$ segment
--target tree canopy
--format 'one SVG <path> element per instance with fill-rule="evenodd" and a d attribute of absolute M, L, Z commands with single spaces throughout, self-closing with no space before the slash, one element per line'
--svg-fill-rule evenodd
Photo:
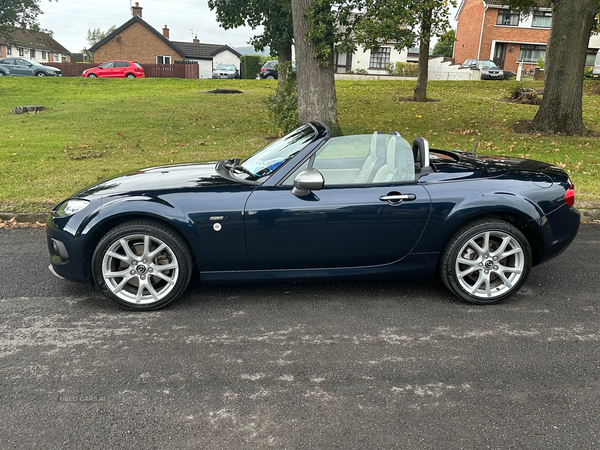
<path fill-rule="evenodd" d="M 17 27 L 29 28 L 30 29 L 37 25 L 37 17 L 41 12 L 39 5 L 39 0 L 2 0 L 0 7 L 0 35 L 7 37 L 11 37 L 11 30 Z"/>
<path fill-rule="evenodd" d="M 440 38 L 435 45 L 433 49 L 433 55 L 442 55 L 449 58 L 453 56 L 454 43 L 456 40 L 456 31 L 452 29 L 441 35 Z"/>
<path fill-rule="evenodd" d="M 116 25 L 113 25 L 105 31 L 103 31 L 99 28 L 88 29 L 86 39 L 90 47 L 94 45 L 99 42 L 111 33 L 116 30 Z"/>

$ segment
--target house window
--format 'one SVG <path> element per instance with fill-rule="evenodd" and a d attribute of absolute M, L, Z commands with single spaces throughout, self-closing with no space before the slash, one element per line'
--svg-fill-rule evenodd
<path fill-rule="evenodd" d="M 35 49 L 30 49 L 30 58 L 33 58 L 31 59 L 35 58 L 35 53 L 36 55 Z"/>
<path fill-rule="evenodd" d="M 381 47 L 376 51 L 371 51 L 369 67 L 372 68 L 386 69 L 390 62 L 391 48 L 387 47 Z"/>
<path fill-rule="evenodd" d="M 171 57 L 169 56 L 156 56 L 156 63 L 159 64 L 171 64 Z"/>
<path fill-rule="evenodd" d="M 7 55 L 11 55 L 12 53 L 12 47 L 9 45 L 7 45 L 6 49 L 6 53 Z"/>
<path fill-rule="evenodd" d="M 519 62 L 528 62 L 535 63 L 541 58 L 545 59 L 546 51 L 546 45 L 528 45 L 522 44 L 520 48 Z"/>
<path fill-rule="evenodd" d="M 497 25 L 515 26 L 519 26 L 520 12 L 516 10 L 510 10 L 500 9 L 498 12 Z"/>
<path fill-rule="evenodd" d="M 63 62 L 67 62 L 67 57 L 66 55 L 62 55 L 61 61 Z"/>
<path fill-rule="evenodd" d="M 20 47 L 18 48 L 19 56 L 24 56 L 24 49 Z"/>
<path fill-rule="evenodd" d="M 596 61 L 597 55 L 597 50 L 595 49 L 588 49 L 588 52 L 586 56 L 586 66 L 594 66 Z"/>
<path fill-rule="evenodd" d="M 43 60 L 47 59 L 47 53 L 46 51 L 42 51 L 42 59 L 45 59 Z"/>
<path fill-rule="evenodd" d="M 533 15 L 532 27 L 537 27 L 550 28 L 552 21 L 552 15 L 551 11 L 535 11 Z"/>

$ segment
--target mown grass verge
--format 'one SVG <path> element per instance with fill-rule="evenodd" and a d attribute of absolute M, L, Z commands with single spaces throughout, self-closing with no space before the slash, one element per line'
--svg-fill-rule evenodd
<path fill-rule="evenodd" d="M 83 187 L 108 176 L 150 166 L 193 161 L 214 161 L 235 156 L 243 158 L 265 145 L 277 132 L 267 115 L 263 100 L 275 90 L 276 82 L 253 80 L 190 80 L 166 79 L 121 80 L 73 78 L 51 79 L 2 77 L 0 84 L 0 211 L 25 212 L 46 211 L 55 203 Z M 600 155 L 597 150 L 598 138 L 551 137 L 517 134 L 511 130 L 515 120 L 532 120 L 537 106 L 517 105 L 504 101 L 515 84 L 508 82 L 430 82 L 429 96 L 441 101 L 421 104 L 398 100 L 410 96 L 414 81 L 342 81 L 337 83 L 338 105 L 341 126 L 365 132 L 397 130 L 409 140 L 419 135 L 429 138 L 431 147 L 470 150 L 480 138 L 479 154 L 513 155 L 542 160 L 564 167 L 571 175 L 577 187 L 579 205 L 600 201 Z M 589 130 L 599 131 L 600 97 L 592 94 L 591 84 L 586 86 L 584 97 L 584 119 Z M 39 114 L 12 115 L 12 106 L 44 104 L 46 111 Z M 218 87 L 240 89 L 244 94 L 208 94 L 204 92 Z M 538 83 L 525 83 L 529 87 L 543 87 Z"/>

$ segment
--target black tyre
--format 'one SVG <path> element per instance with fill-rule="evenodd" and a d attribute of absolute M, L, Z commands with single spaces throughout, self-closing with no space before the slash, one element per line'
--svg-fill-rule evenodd
<path fill-rule="evenodd" d="M 447 245 L 442 255 L 440 266 L 440 276 L 448 288 L 458 296 L 469 302 L 477 304 L 487 304 L 498 303 L 516 292 L 525 282 L 531 269 L 532 257 L 530 245 L 521 231 L 507 222 L 491 219 L 482 219 L 468 224 L 456 232 Z"/>
<path fill-rule="evenodd" d="M 97 78 L 97 75 L 92 73 L 90 74 L 86 77 L 93 78 Z"/>
<path fill-rule="evenodd" d="M 39 77 L 43 77 L 47 76 L 46 73 L 42 72 L 39 72 L 35 75 Z"/>
<path fill-rule="evenodd" d="M 191 277 L 192 263 L 191 253 L 186 243 L 178 234 L 162 224 L 147 220 L 137 220 L 124 223 L 110 230 L 99 242 L 92 257 L 92 271 L 95 283 L 107 298 L 124 309 L 139 311 L 146 311 L 159 309 L 167 305 L 181 295 L 187 286 Z"/>
<path fill-rule="evenodd" d="M 130 73 L 126 75 L 126 78 L 136 78 L 136 76 L 132 73 Z"/>
<path fill-rule="evenodd" d="M 269 75 L 265 78 L 271 80 L 275 79 L 276 78 L 272 75 Z"/>

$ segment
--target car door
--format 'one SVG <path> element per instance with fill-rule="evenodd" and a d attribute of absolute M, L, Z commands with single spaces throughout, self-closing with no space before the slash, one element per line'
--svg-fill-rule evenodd
<path fill-rule="evenodd" d="M 342 146 L 327 145 L 342 138 L 332 138 L 319 152 L 313 160 L 306 163 L 279 186 L 260 187 L 251 194 L 245 207 L 245 223 L 248 258 L 251 269 L 295 269 L 372 266 L 392 263 L 405 257 L 417 243 L 428 221 L 431 205 L 429 194 L 414 178 L 414 167 L 412 178 L 380 179 L 354 181 L 364 159 L 357 156 L 349 145 L 345 152 Z M 309 166 L 326 173 L 324 189 L 312 192 L 307 196 L 297 196 L 292 193 L 292 180 L 301 169 Z M 386 170 L 387 166 L 378 169 L 378 173 Z M 319 158 L 328 154 L 334 158 Z"/>
<path fill-rule="evenodd" d="M 125 61 L 116 61 L 114 65 L 113 74 L 114 77 L 125 77 L 125 73 L 127 68 L 129 67 L 129 63 Z"/>
<path fill-rule="evenodd" d="M 98 67 L 98 72 L 97 72 L 99 77 L 113 77 L 114 62 L 111 61 L 103 64 Z"/>
<path fill-rule="evenodd" d="M 11 74 L 19 76 L 33 76 L 35 75 L 34 71 L 31 66 L 26 60 L 19 58 L 14 58 L 14 74 L 12 73 L 13 69 L 11 67 Z"/>

